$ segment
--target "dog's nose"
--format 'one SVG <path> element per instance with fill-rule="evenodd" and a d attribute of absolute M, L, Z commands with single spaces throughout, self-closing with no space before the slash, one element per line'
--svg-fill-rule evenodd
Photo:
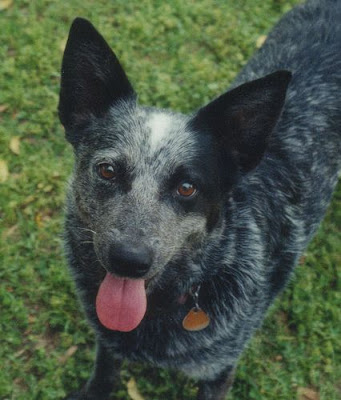
<path fill-rule="evenodd" d="M 116 275 L 128 278 L 139 278 L 144 276 L 149 270 L 151 266 L 153 257 L 152 250 L 146 246 L 138 244 L 132 245 L 128 243 L 126 244 L 112 245 L 109 252 L 111 271 Z"/>

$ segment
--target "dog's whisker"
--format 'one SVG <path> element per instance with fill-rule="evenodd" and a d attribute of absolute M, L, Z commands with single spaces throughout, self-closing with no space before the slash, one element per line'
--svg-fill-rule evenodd
<path fill-rule="evenodd" d="M 94 242 L 92 241 L 82 241 L 79 243 L 84 244 L 94 244 Z"/>
<path fill-rule="evenodd" d="M 93 233 L 94 235 L 98 234 L 93 230 L 88 228 L 80 227 L 77 229 L 84 231 Z"/>

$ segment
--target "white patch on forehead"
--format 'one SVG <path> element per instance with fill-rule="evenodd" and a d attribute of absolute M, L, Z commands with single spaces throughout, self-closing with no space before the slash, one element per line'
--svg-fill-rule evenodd
<path fill-rule="evenodd" d="M 159 147 L 162 142 L 167 138 L 171 128 L 172 124 L 172 120 L 171 116 L 165 113 L 159 112 L 151 115 L 147 121 L 147 126 L 150 130 L 150 144 L 152 149 Z"/>

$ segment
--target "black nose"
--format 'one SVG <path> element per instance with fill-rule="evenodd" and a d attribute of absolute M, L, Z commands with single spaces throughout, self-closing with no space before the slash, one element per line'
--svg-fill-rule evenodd
<path fill-rule="evenodd" d="M 109 251 L 109 262 L 111 266 L 111 271 L 116 275 L 129 278 L 139 278 L 146 274 L 149 270 L 151 266 L 153 257 L 151 249 L 145 246 L 137 244 L 133 245 L 128 243 L 126 244 L 118 244 L 112 245 Z"/>

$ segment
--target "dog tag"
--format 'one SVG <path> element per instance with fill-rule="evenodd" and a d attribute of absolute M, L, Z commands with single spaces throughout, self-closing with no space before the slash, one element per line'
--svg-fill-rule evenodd
<path fill-rule="evenodd" d="M 210 317 L 204 311 L 199 308 L 193 307 L 188 313 L 183 320 L 182 324 L 184 329 L 188 331 L 199 331 L 204 329 L 209 325 L 210 321 Z"/>

